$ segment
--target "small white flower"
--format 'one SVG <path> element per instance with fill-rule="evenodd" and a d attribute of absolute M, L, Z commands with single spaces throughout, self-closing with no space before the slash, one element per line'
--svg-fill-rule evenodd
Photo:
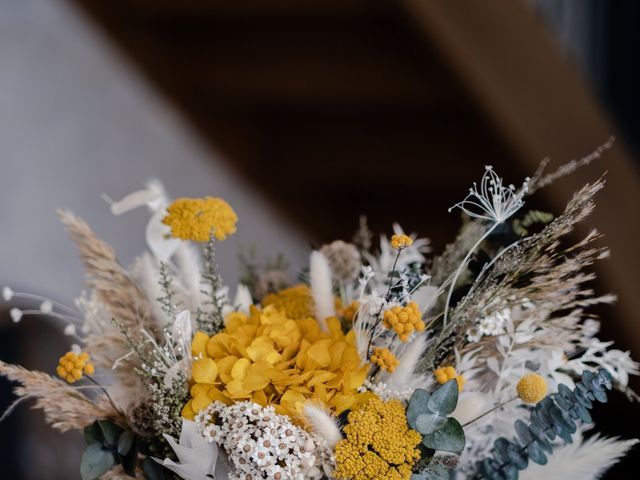
<path fill-rule="evenodd" d="M 68 324 L 64 329 L 64 335 L 68 336 L 72 336 L 76 334 L 76 328 L 74 324 Z"/>
<path fill-rule="evenodd" d="M 14 323 L 19 323 L 21 320 L 23 316 L 23 311 L 18 308 L 15 307 L 10 310 L 10 314 L 11 318 Z"/>
<path fill-rule="evenodd" d="M 81 352 L 82 354 L 82 348 L 77 344 L 72 344 L 71 349 L 72 352 L 79 355 Z"/>
<path fill-rule="evenodd" d="M 40 311 L 45 314 L 51 314 L 53 311 L 53 305 L 51 301 L 47 300 L 44 300 L 40 305 Z"/>
<path fill-rule="evenodd" d="M 9 301 L 13 298 L 14 293 L 12 289 L 10 287 L 6 286 L 5 286 L 2 291 L 2 295 L 4 300 L 8 302 Z"/>

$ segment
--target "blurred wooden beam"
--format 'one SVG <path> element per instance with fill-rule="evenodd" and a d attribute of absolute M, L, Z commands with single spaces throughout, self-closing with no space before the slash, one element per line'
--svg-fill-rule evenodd
<path fill-rule="evenodd" d="M 542 22 L 524 1 L 504 0 L 485 1 L 481 0 L 402 0 L 407 10 L 428 39 L 437 45 L 491 117 L 496 126 L 509 140 L 520 161 L 527 170 L 533 172 L 543 157 L 549 156 L 554 160 L 550 168 L 587 154 L 610 137 L 616 131 L 575 66 L 563 56 Z M 562 209 L 573 191 L 607 171 L 607 189 L 597 197 L 598 207 L 588 223 L 603 232 L 612 251 L 612 258 L 597 266 L 606 285 L 619 295 L 618 310 L 623 321 L 622 329 L 632 342 L 636 352 L 640 352 L 640 329 L 636 328 L 637 316 L 640 311 L 640 297 L 637 293 L 637 281 L 640 265 L 637 246 L 640 235 L 640 216 L 636 210 L 640 204 L 640 179 L 627 150 L 619 142 L 603 159 L 548 187 L 546 192 L 557 211 Z"/>

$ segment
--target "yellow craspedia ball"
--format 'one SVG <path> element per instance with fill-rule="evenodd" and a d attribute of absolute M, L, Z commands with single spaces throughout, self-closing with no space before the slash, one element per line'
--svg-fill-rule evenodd
<path fill-rule="evenodd" d="M 547 384 L 545 379 L 537 373 L 530 373 L 523 376 L 519 381 L 516 388 L 518 396 L 525 403 L 535 404 L 542 400 L 547 395 Z"/>

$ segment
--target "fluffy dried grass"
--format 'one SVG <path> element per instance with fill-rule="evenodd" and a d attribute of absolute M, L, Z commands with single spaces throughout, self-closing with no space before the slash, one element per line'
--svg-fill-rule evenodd
<path fill-rule="evenodd" d="M 103 399 L 93 401 L 83 394 L 77 389 L 43 372 L 28 370 L 20 366 L 5 363 L 0 360 L 0 374 L 11 380 L 22 384 L 14 388 L 14 392 L 19 398 L 4 414 L 9 414 L 18 404 L 31 398 L 37 400 L 32 408 L 44 410 L 46 422 L 56 429 L 62 432 L 74 429 L 82 429 L 97 419 L 110 418 L 121 424 L 125 424 L 124 420 L 108 401 Z"/>
<path fill-rule="evenodd" d="M 108 309 L 111 315 L 125 328 L 133 332 L 137 332 L 142 328 L 153 334 L 157 333 L 155 324 L 152 319 L 150 302 L 142 291 L 120 264 L 111 246 L 99 239 L 86 223 L 69 211 L 59 210 L 58 216 L 67 229 L 78 249 L 86 270 L 87 284 L 96 292 L 99 299 Z"/>

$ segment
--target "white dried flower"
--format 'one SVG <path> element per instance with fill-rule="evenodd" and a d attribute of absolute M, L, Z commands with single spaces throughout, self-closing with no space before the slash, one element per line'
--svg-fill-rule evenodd
<path fill-rule="evenodd" d="M 13 298 L 14 293 L 12 289 L 10 287 L 6 286 L 3 288 L 2 295 L 4 300 L 8 302 L 9 301 Z"/>
<path fill-rule="evenodd" d="M 486 166 L 484 175 L 481 180 L 480 187 L 475 183 L 464 200 L 456 204 L 448 210 L 451 212 L 455 207 L 459 208 L 470 217 L 487 220 L 497 223 L 502 223 L 522 207 L 524 203 L 523 199 L 528 190 L 530 180 L 527 176 L 520 189 L 516 190 L 514 185 L 504 186 L 502 178 L 497 175 L 491 166 Z"/>
<path fill-rule="evenodd" d="M 278 480 L 291 479 L 320 479 L 323 475 L 323 467 L 331 457 L 328 447 L 319 441 L 315 441 L 309 433 L 292 423 L 288 417 L 276 413 L 273 406 L 264 407 L 252 402 L 246 401 L 227 406 L 220 402 L 215 402 L 199 412 L 195 419 L 198 430 L 207 441 L 224 448 L 233 467 L 229 479 L 259 479 L 272 478 Z"/>
<path fill-rule="evenodd" d="M 358 250 L 353 244 L 345 242 L 341 240 L 337 240 L 329 244 L 324 245 L 320 251 L 327 259 L 334 276 L 337 280 L 346 281 L 353 281 L 358 277 L 362 263 Z"/>
<path fill-rule="evenodd" d="M 23 311 L 18 308 L 15 307 L 10 310 L 10 314 L 11 318 L 14 323 L 19 323 L 23 316 Z"/>

